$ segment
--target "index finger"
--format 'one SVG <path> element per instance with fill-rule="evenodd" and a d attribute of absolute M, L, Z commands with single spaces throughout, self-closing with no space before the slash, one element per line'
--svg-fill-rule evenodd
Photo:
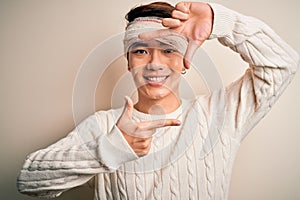
<path fill-rule="evenodd" d="M 150 32 L 146 32 L 139 34 L 139 38 L 143 40 L 150 40 L 156 38 L 171 36 L 176 36 L 180 35 L 180 34 L 173 30 L 169 29 L 161 29 L 159 30 L 152 31 Z"/>
<path fill-rule="evenodd" d="M 182 123 L 177 119 L 160 119 L 158 120 L 149 121 L 145 122 L 141 122 L 141 123 L 145 123 L 144 125 L 145 129 L 150 130 L 152 130 L 158 128 L 169 126 L 178 126 Z"/>

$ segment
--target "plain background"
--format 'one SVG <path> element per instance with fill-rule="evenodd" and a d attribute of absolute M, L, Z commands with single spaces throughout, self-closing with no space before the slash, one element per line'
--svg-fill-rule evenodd
<path fill-rule="evenodd" d="M 135 0 L 110 1 L 90 0 L 0 0 L 0 9 L 0 131 L 1 135 L 0 146 L 1 163 L 0 168 L 0 199 L 11 200 L 19 200 L 34 199 L 18 193 L 16 187 L 16 179 L 26 156 L 33 151 L 45 147 L 63 137 L 74 128 L 72 108 L 72 91 L 77 73 L 81 64 L 95 46 L 111 36 L 124 30 L 125 23 L 124 16 L 131 7 L 146 2 Z M 272 200 L 291 199 L 300 199 L 300 142 L 299 130 L 300 94 L 299 96 L 300 74 L 298 73 L 293 81 L 270 112 L 254 129 L 241 146 L 233 169 L 229 199 L 233 200 L 268 199 Z M 275 31 L 295 49 L 300 53 L 299 27 L 300 11 L 300 2 L 296 0 L 275 1 L 271 0 L 254 0 L 248 1 L 234 0 L 214 1 L 247 15 L 251 15 L 261 19 L 271 26 Z M 239 57 L 213 40 L 205 43 L 203 47 L 218 68 L 226 84 L 236 79 L 245 70 L 244 65 Z M 97 109 L 105 109 L 109 106 L 110 96 L 101 94 L 110 84 L 110 78 L 105 78 L 106 82 L 99 83 L 96 96 L 96 105 Z M 63 194 L 59 199 L 92 199 L 92 191 L 86 188 L 79 188 Z M 126 64 L 122 62 L 117 63 L 118 67 L 116 73 L 126 73 Z M 97 102 L 100 98 L 103 104 Z"/>

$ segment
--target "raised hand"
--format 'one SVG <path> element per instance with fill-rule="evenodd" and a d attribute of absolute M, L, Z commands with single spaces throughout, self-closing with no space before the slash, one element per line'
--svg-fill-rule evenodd
<path fill-rule="evenodd" d="M 163 19 L 163 25 L 170 29 L 159 30 L 151 32 L 140 34 L 139 38 L 146 39 L 146 40 L 155 38 L 169 36 L 167 35 L 181 34 L 188 38 L 189 44 L 186 52 L 184 56 L 184 64 L 187 69 L 190 68 L 190 63 L 195 52 L 211 34 L 213 25 L 213 12 L 211 8 L 208 4 L 199 2 L 181 2 L 176 5 L 176 9 L 172 13 L 172 18 L 167 18 Z"/>
<path fill-rule="evenodd" d="M 132 120 L 133 102 L 129 97 L 125 97 L 126 103 L 122 114 L 117 122 L 117 126 L 121 131 L 124 137 L 133 150 L 138 156 L 142 156 L 147 155 L 149 151 L 151 146 L 152 136 L 155 132 L 157 128 L 168 126 L 178 126 L 182 123 L 176 119 L 164 119 L 148 121 L 140 122 L 135 122 Z"/>

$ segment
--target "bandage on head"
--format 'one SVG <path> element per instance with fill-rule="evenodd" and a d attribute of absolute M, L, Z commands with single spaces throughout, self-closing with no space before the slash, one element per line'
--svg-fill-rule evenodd
<path fill-rule="evenodd" d="M 162 18 L 154 17 L 140 17 L 131 22 L 127 25 L 123 42 L 124 44 L 124 50 L 125 56 L 131 47 L 133 45 L 140 42 L 145 42 L 137 36 L 142 33 L 149 32 L 157 30 L 166 29 L 168 29 L 162 25 Z M 170 46 L 174 48 L 180 53 L 183 55 L 185 54 L 188 44 L 188 40 L 184 36 L 174 32 L 174 34 L 162 37 L 157 37 L 152 39 L 162 43 Z"/>

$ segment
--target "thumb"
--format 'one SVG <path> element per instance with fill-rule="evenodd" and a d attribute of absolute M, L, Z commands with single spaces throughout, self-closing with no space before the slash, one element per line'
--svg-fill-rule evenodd
<path fill-rule="evenodd" d="M 188 45 L 184 58 L 184 65 L 186 69 L 189 69 L 190 68 L 193 57 L 198 48 L 200 47 L 203 42 L 200 41 L 190 40 L 188 44 Z"/>
<path fill-rule="evenodd" d="M 124 109 L 122 115 L 125 115 L 123 114 L 127 115 L 131 120 L 132 116 L 133 108 L 133 103 L 130 97 L 126 96 L 124 97 L 125 103 Z"/>

